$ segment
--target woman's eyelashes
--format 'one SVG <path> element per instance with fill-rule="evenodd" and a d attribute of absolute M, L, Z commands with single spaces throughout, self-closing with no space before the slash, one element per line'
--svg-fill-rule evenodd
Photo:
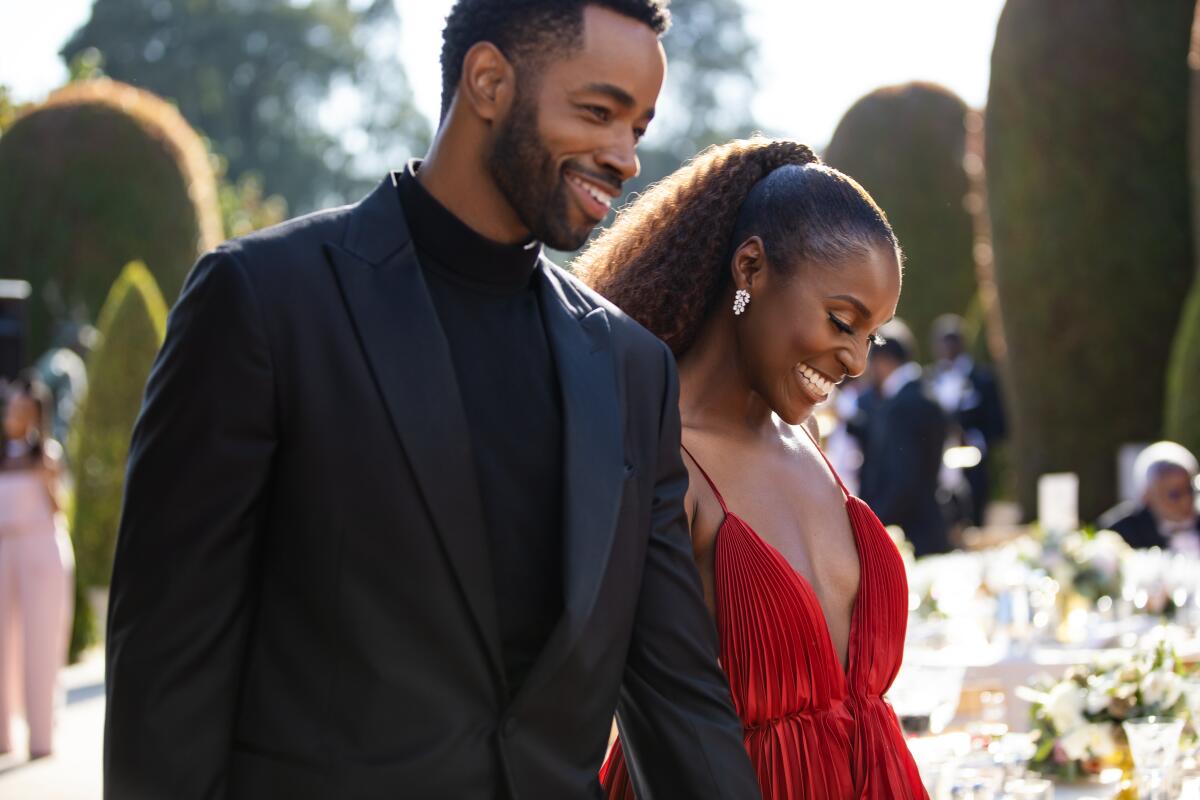
<path fill-rule="evenodd" d="M 830 313 L 829 318 L 835 327 L 842 333 L 849 335 L 854 335 L 855 333 L 853 326 L 843 320 L 835 314 Z M 877 334 L 871 334 L 866 337 L 868 345 L 874 346 L 878 346 L 883 343 L 884 339 Z"/>

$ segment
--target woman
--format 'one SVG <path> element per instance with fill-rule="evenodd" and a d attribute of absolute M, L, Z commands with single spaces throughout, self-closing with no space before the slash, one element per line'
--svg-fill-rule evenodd
<path fill-rule="evenodd" d="M 53 714 L 57 674 L 65 659 L 72 593 L 70 547 L 56 525 L 56 470 L 42 436 L 49 397 L 39 385 L 19 382 L 8 391 L 3 416 L 4 449 L 0 453 L 0 753 L 11 751 L 9 702 L 22 697 L 29 731 L 29 753 L 34 760 L 52 754 Z"/>
<path fill-rule="evenodd" d="M 665 340 L 678 358 L 685 458 L 691 477 L 686 509 L 707 602 L 716 619 L 721 660 L 766 799 L 927 798 L 894 712 L 882 698 L 900 667 L 907 615 L 907 586 L 900 554 L 871 510 L 844 490 L 810 433 L 811 413 L 842 379 L 862 373 L 877 329 L 894 315 L 901 283 L 899 247 L 883 213 L 856 182 L 821 164 L 807 147 L 793 142 L 756 139 L 713 147 L 639 198 L 581 257 L 578 269 L 594 288 Z M 601 773 L 609 798 L 633 797 L 619 741 Z"/>

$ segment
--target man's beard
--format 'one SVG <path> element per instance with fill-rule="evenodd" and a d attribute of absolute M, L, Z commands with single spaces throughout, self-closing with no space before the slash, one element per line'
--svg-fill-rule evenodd
<path fill-rule="evenodd" d="M 519 91 L 511 112 L 501 124 L 488 159 L 488 165 L 493 178 L 523 224 L 530 229 L 533 236 L 552 248 L 563 251 L 574 251 L 585 243 L 594 225 L 585 223 L 574 227 L 569 220 L 569 199 L 566 182 L 538 133 L 536 104 L 526 99 Z"/>

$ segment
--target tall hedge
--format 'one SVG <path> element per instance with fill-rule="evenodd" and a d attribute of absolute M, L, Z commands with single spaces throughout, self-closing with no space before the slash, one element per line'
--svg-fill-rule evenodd
<path fill-rule="evenodd" d="M 1072 471 L 1080 475 L 1080 513 L 1090 519 L 1115 500 L 1116 454 L 1123 443 L 1156 440 L 1162 433 L 1165 373 L 1171 341 L 1193 273 L 1186 153 L 1188 83 L 1187 54 L 1195 0 L 1132 3 L 1125 0 L 1009 0 L 1000 17 L 993 52 L 986 124 L 986 161 L 996 274 L 1009 351 L 1009 406 L 1013 413 L 1020 498 L 1028 514 L 1035 509 L 1036 479 L 1045 472 Z"/>
<path fill-rule="evenodd" d="M 55 92 L 44 103 L 26 108 L 0 139 L 0 276 L 27 279 L 35 288 L 29 305 L 31 345 L 27 351 L 33 359 L 50 344 L 58 319 L 71 318 L 93 322 L 122 265 L 137 259 L 149 264 L 167 300 L 173 301 L 197 256 L 223 239 L 215 181 L 204 143 L 171 105 L 147 92 L 105 79 L 77 82 Z"/>
<path fill-rule="evenodd" d="M 877 89 L 855 102 L 840 121 L 823 158 L 828 164 L 856 178 L 872 195 L 889 217 L 906 255 L 904 286 L 898 313 L 909 324 L 926 355 L 932 322 L 938 315 L 949 312 L 965 315 L 976 292 L 972 216 L 964 204 L 971 187 L 964 165 L 967 105 L 950 90 L 935 84 L 917 82 Z"/>
<path fill-rule="evenodd" d="M 1200 281 L 1196 281 L 1190 293 L 1179 328 L 1176 334 L 1168 373 L 1166 392 L 1165 429 L 1166 436 L 1185 445 L 1195 453 L 1200 453 Z M 1193 243 L 1200 264 L 1200 6 L 1198 5 L 1188 62 L 1190 73 L 1189 135 L 1189 160 L 1193 217 Z"/>
<path fill-rule="evenodd" d="M 101 340 L 88 359 L 89 392 L 76 418 L 69 444 L 75 469 L 76 490 L 71 531 L 76 550 L 77 572 L 83 587 L 108 586 L 122 498 L 127 455 L 133 426 L 141 406 L 144 388 L 154 360 L 165 335 L 167 307 L 151 273 L 141 262 L 132 262 L 123 269 L 104 304 L 98 325 Z"/>

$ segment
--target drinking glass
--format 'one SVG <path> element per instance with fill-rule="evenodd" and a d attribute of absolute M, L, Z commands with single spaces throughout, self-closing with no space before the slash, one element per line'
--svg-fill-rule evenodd
<path fill-rule="evenodd" d="M 1128 720 L 1123 723 L 1138 777 L 1139 795 L 1146 800 L 1168 800 L 1171 773 L 1178 755 L 1180 741 L 1184 720 L 1152 716 Z"/>

